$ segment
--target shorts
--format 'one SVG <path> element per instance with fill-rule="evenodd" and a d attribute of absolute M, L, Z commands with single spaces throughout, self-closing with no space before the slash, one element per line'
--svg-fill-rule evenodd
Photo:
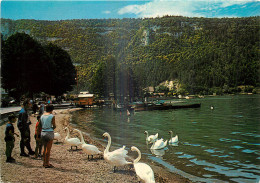
<path fill-rule="evenodd" d="M 46 143 L 54 139 L 54 132 L 52 131 L 45 131 L 47 132 L 42 131 L 41 134 L 41 139 L 43 143 Z"/>

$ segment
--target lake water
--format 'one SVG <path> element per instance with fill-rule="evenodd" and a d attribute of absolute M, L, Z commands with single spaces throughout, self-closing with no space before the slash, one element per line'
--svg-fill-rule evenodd
<path fill-rule="evenodd" d="M 161 166 L 170 172 L 177 173 L 193 181 L 204 182 L 259 182 L 260 174 L 260 95 L 241 95 L 237 96 L 227 96 L 211 97 L 200 99 L 178 100 L 193 103 L 201 103 L 201 108 L 168 110 L 160 111 L 146 111 L 136 112 L 129 117 L 123 112 L 119 112 L 109 109 L 87 109 L 75 112 L 72 118 L 72 122 L 92 137 L 97 139 L 106 144 L 106 140 L 101 137 L 104 132 L 109 132 L 112 138 L 112 149 L 126 145 L 130 155 L 136 158 L 136 154 L 130 153 L 130 147 L 134 145 L 139 148 L 142 153 L 142 161 L 152 162 Z M 151 145 L 147 145 L 145 139 L 144 131 L 148 131 L 151 134 L 159 133 L 159 138 L 170 139 L 169 130 L 178 135 L 179 139 L 178 145 L 172 146 L 168 145 L 166 149 L 154 151 L 149 150 Z M 212 111 L 211 105 L 215 107 Z"/>

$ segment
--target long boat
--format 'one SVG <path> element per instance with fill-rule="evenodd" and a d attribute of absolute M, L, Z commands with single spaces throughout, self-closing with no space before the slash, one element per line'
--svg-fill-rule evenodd
<path fill-rule="evenodd" d="M 190 104 L 180 104 L 176 105 L 168 104 L 161 104 L 147 103 L 143 103 L 141 104 L 137 104 L 131 105 L 131 108 L 134 108 L 135 111 L 139 111 L 156 110 L 166 110 L 173 109 L 190 108 L 198 108 L 202 105 L 200 103 Z"/>

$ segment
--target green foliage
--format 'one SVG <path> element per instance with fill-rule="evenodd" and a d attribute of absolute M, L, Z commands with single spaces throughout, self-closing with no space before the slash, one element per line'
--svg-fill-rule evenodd
<path fill-rule="evenodd" d="M 73 63 L 80 64 L 77 68 L 78 72 L 78 81 L 80 89 L 90 89 L 94 92 L 107 96 L 111 93 L 119 95 L 128 95 L 135 96 L 142 95 L 143 89 L 148 86 L 156 86 L 163 81 L 167 80 L 178 79 L 181 83 L 186 85 L 186 92 L 193 94 L 231 93 L 235 91 L 237 86 L 244 85 L 259 86 L 260 73 L 259 60 L 259 17 L 237 18 L 193 18 L 174 16 L 167 16 L 160 18 L 130 19 L 101 19 L 79 20 L 50 21 L 20 20 L 15 21 L 2 18 L 1 25 L 4 39 L 16 32 L 24 31 L 43 44 L 47 44 L 50 41 L 54 44 L 68 51 Z"/>
<path fill-rule="evenodd" d="M 61 95 L 66 92 L 71 90 L 73 85 L 75 84 L 75 78 L 76 76 L 75 69 L 71 61 L 70 55 L 65 51 L 59 47 L 51 43 L 44 47 L 45 51 L 49 57 L 50 67 L 49 76 L 50 80 L 49 82 L 48 93 L 57 96 Z"/>
<path fill-rule="evenodd" d="M 21 95 L 31 96 L 35 93 L 42 91 L 46 88 L 46 83 L 48 83 L 48 77 L 47 79 L 49 69 L 48 62 L 48 58 L 44 52 L 44 50 L 42 46 L 28 35 L 24 33 L 16 33 L 8 38 L 5 42 L 2 48 L 2 60 L 1 64 L 2 82 L 2 87 L 8 91 L 10 95 L 17 99 L 19 99 Z"/>
<path fill-rule="evenodd" d="M 56 46 L 52 44 L 47 45 L 45 48 L 38 42 L 25 33 L 16 33 L 9 37 L 3 44 L 1 49 L 2 53 L 1 71 L 2 75 L 2 87 L 8 91 L 10 95 L 19 100 L 22 95 L 29 97 L 33 97 L 33 95 L 38 93 L 43 92 L 54 95 L 60 95 L 68 90 L 70 90 L 72 85 L 75 83 L 75 72 L 74 67 L 71 62 L 70 57 L 67 52 Z"/>

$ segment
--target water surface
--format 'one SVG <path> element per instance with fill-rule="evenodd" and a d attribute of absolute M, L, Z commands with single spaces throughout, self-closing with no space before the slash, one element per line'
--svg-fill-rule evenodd
<path fill-rule="evenodd" d="M 211 97 L 200 99 L 196 99 L 182 100 L 191 103 L 201 103 L 201 108 L 191 109 L 182 109 L 158 111 L 147 111 L 137 112 L 128 117 L 125 112 L 119 112 L 109 109 L 88 109 L 75 112 L 72 119 L 72 123 L 76 124 L 86 131 L 92 138 L 96 138 L 106 143 L 101 136 L 105 132 L 109 132 L 112 138 L 112 149 L 126 145 L 130 153 L 130 147 L 134 145 L 140 149 L 142 153 L 142 160 L 156 163 L 164 167 L 167 171 L 177 173 L 194 181 L 205 182 L 258 182 L 260 177 L 260 96 L 258 95 L 241 95 L 239 96 L 227 96 Z M 166 149 L 153 151 L 149 150 L 151 145 L 147 145 L 145 139 L 144 131 L 148 131 L 151 134 L 159 133 L 159 138 L 170 139 L 169 130 L 178 135 L 179 139 L 179 143 L 173 146 L 168 145 Z M 129 153 L 132 157 L 137 155 Z M 210 106 L 214 106 L 213 111 Z"/>

